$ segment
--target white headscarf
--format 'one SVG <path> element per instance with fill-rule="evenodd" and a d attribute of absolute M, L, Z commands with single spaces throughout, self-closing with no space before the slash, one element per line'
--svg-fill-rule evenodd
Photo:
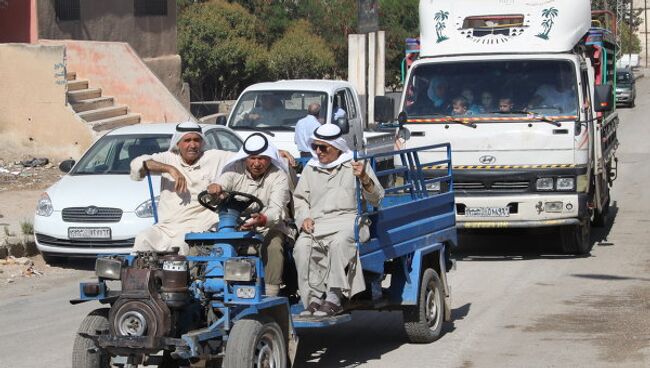
<path fill-rule="evenodd" d="M 186 135 L 191 133 L 200 135 L 202 139 L 202 143 L 201 148 L 202 152 L 205 148 L 206 139 L 203 133 L 200 125 L 195 122 L 191 121 L 187 121 L 176 125 L 176 131 L 172 137 L 170 146 L 169 151 L 176 153 L 178 153 L 178 144 L 182 139 Z"/>
<path fill-rule="evenodd" d="M 341 164 L 353 159 L 353 153 L 349 148 L 346 141 L 342 136 L 342 132 L 340 127 L 334 124 L 329 123 L 319 126 L 313 133 L 308 142 L 309 146 L 316 140 L 322 141 L 327 143 L 341 151 L 341 155 L 337 159 L 330 163 L 324 164 L 319 161 L 316 151 L 310 148 L 313 158 L 308 161 L 307 165 L 327 169 L 333 168 Z"/>
<path fill-rule="evenodd" d="M 243 160 L 252 155 L 259 155 L 269 157 L 274 165 L 282 170 L 286 173 L 288 173 L 288 166 L 284 159 L 279 154 L 277 147 L 266 138 L 266 136 L 260 133 L 253 133 L 247 138 L 239 151 L 225 164 L 223 171 L 224 172 L 231 168 L 238 161 Z"/>

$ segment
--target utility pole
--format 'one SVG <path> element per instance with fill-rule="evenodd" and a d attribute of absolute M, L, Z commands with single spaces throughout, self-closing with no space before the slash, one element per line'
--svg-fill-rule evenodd
<path fill-rule="evenodd" d="M 643 0 L 643 27 L 645 28 L 643 33 L 645 36 L 645 64 L 646 70 L 648 67 L 648 0 Z"/>
<path fill-rule="evenodd" d="M 632 37 L 634 34 L 634 29 L 633 25 L 634 19 L 634 0 L 630 0 L 630 15 L 629 22 L 630 40 L 631 42 Z M 630 70 L 632 67 L 632 47 L 630 47 L 629 50 L 629 64 Z"/>

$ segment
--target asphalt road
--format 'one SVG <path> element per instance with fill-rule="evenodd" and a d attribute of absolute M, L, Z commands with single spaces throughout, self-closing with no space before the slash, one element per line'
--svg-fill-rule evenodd
<path fill-rule="evenodd" d="M 650 120 L 650 78 L 639 80 L 636 109 L 620 109 L 621 123 L 619 130 L 619 177 L 612 190 L 614 219 L 612 225 L 591 235 L 596 244 L 590 257 L 578 258 L 561 255 L 556 251 L 558 239 L 555 232 L 523 231 L 463 235 L 457 255 L 458 269 L 450 273 L 453 302 L 453 322 L 446 325 L 444 334 L 439 341 L 426 345 L 408 344 L 401 327 L 401 315 L 391 312 L 356 312 L 351 323 L 326 330 L 302 332 L 296 365 L 300 367 L 448 367 L 452 368 L 495 367 L 649 367 L 650 363 L 650 197 L 647 190 L 650 179 Z M 92 275 L 86 271 L 68 271 L 49 277 L 0 286 L 0 367 L 69 367 L 72 343 L 77 326 L 93 305 L 70 306 L 66 301 L 76 296 L 78 279 Z"/>

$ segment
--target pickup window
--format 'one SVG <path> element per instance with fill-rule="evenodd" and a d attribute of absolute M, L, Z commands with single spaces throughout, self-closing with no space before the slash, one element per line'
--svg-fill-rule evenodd
<path fill-rule="evenodd" d="M 564 60 L 505 60 L 490 61 L 483 60 L 474 62 L 466 62 L 421 64 L 413 69 L 407 85 L 405 104 L 404 109 L 410 117 L 420 117 L 440 114 L 473 117 L 495 116 L 528 112 L 549 115 L 576 115 L 578 103 L 577 92 L 577 82 L 572 62 Z"/>
<path fill-rule="evenodd" d="M 293 131 L 298 120 L 306 116 L 309 104 L 318 102 L 321 106 L 319 119 L 326 120 L 327 112 L 327 94 L 323 92 L 309 91 L 266 91 L 250 91 L 243 94 L 237 102 L 230 119 L 229 127 L 236 130 L 256 128 Z"/>

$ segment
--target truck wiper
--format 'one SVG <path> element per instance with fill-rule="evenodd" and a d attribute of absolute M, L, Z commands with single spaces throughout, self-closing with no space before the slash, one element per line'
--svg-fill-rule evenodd
<path fill-rule="evenodd" d="M 477 128 L 477 126 L 475 123 L 465 120 L 448 115 L 440 113 L 430 113 L 431 115 L 438 116 L 445 118 L 447 122 L 451 122 L 459 124 L 473 128 Z"/>
<path fill-rule="evenodd" d="M 522 114 L 539 120 L 540 121 L 549 123 L 555 126 L 560 127 L 561 125 L 562 124 L 542 114 L 532 112 L 528 111 L 517 110 L 515 111 L 492 111 L 489 113 L 498 114 L 515 114 L 519 115 Z"/>

